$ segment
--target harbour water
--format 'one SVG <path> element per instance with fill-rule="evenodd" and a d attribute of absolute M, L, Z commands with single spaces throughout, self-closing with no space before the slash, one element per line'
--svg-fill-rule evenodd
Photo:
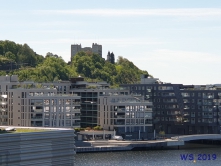
<path fill-rule="evenodd" d="M 190 165 L 197 166 L 206 166 L 210 165 L 215 166 L 221 166 L 221 145 L 205 145 L 191 144 L 177 150 L 178 149 L 162 150 L 157 150 L 135 151 L 128 151 L 114 152 L 92 153 L 80 153 L 75 155 L 76 166 L 192 166 Z M 183 156 L 181 159 L 181 155 Z M 187 156 L 186 158 L 185 160 L 185 156 Z M 202 154 L 202 156 L 199 155 Z"/>

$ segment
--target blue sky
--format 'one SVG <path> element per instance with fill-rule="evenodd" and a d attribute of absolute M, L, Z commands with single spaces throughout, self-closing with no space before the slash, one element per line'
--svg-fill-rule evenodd
<path fill-rule="evenodd" d="M 122 56 L 132 61 L 142 70 L 146 70 L 155 77 L 164 82 L 191 84 L 210 84 L 221 83 L 220 71 L 221 65 L 221 1 L 217 0 L 153 0 L 67 0 L 39 0 L 35 1 L 25 0 L 9 0 L 11 1 L 0 0 L 0 15 L 1 19 L 0 28 L 0 40 L 10 40 L 22 44 L 26 43 L 37 53 L 45 56 L 47 52 L 51 52 L 60 56 L 66 61 L 70 61 L 70 50 L 71 44 L 77 43 L 82 45 L 83 47 L 90 46 L 94 43 L 102 44 L 103 48 L 103 57 L 106 58 L 108 51 L 114 52 L 116 58 Z"/>

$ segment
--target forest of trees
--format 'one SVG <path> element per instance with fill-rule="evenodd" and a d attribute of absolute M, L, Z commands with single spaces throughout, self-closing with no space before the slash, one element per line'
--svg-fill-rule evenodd
<path fill-rule="evenodd" d="M 136 67 L 132 62 L 127 59 L 120 56 L 115 64 L 109 62 L 102 58 L 98 54 L 94 54 L 86 52 L 79 52 L 73 57 L 72 62 L 67 63 L 59 56 L 55 54 L 48 52 L 46 56 L 39 55 L 34 52 L 27 44 L 22 45 L 20 44 L 16 44 L 15 42 L 6 40 L 7 41 L 0 41 L 0 75 L 18 75 L 20 81 L 32 80 L 38 82 L 49 82 L 61 80 L 69 80 L 70 77 L 76 77 L 80 75 L 88 81 L 106 81 L 115 87 L 121 84 L 125 84 L 136 83 L 140 81 L 140 74 L 148 74 L 148 71 L 143 71 Z"/>

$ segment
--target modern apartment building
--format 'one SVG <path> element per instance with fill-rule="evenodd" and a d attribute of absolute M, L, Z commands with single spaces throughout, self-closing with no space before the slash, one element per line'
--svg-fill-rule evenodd
<path fill-rule="evenodd" d="M 153 131 L 152 124 L 152 103 L 144 100 L 142 97 L 138 96 L 128 95 L 123 95 L 114 93 L 110 93 L 105 95 L 99 96 L 98 101 L 98 105 L 99 109 L 98 114 L 98 125 L 100 125 L 103 129 L 108 130 L 115 130 L 117 135 L 121 135 L 125 138 L 141 139 L 142 138 L 151 138 L 152 136 Z"/>
<path fill-rule="evenodd" d="M 75 56 L 76 53 L 82 51 L 88 52 L 87 51 L 101 55 L 99 56 L 102 57 L 102 45 L 96 44 L 98 43 L 94 43 L 93 42 L 92 47 L 83 47 L 83 49 L 80 43 L 80 45 L 78 44 L 71 45 L 71 60 L 73 56 Z"/>
<path fill-rule="evenodd" d="M 23 126 L 28 126 L 51 127 L 80 127 L 80 96 L 70 94 L 66 94 L 62 93 L 62 92 L 66 91 L 64 87 L 66 87 L 68 83 L 65 83 L 58 88 L 56 83 L 54 86 L 53 83 L 47 86 L 42 84 L 31 82 L 19 82 L 17 76 L 0 76 L 0 125 Z"/>
<path fill-rule="evenodd" d="M 98 125 L 98 114 L 100 107 L 99 109 L 98 98 L 101 96 L 111 94 L 117 94 L 128 95 L 129 93 L 128 89 L 123 88 L 115 89 L 111 89 L 109 88 L 109 84 L 106 82 L 94 82 L 92 83 L 84 81 L 84 77 L 79 77 L 77 78 L 72 78 L 71 81 L 71 88 L 70 92 L 71 94 L 75 94 L 79 96 L 81 96 L 81 113 L 80 118 L 81 116 L 80 124 L 81 122 L 81 127 L 94 127 Z"/>
<path fill-rule="evenodd" d="M 221 85 L 190 85 L 176 84 L 164 83 L 155 78 L 150 78 L 144 75 L 141 78 L 141 83 L 139 84 L 122 85 L 122 87 L 129 88 L 131 93 L 136 94 L 140 94 L 144 96 L 149 101 L 153 102 L 153 109 L 154 129 L 158 132 L 163 130 L 167 134 L 215 134 L 220 133 L 221 127 Z"/>

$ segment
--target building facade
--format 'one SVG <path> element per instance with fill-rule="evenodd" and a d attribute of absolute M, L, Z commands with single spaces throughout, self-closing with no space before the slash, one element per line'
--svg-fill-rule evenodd
<path fill-rule="evenodd" d="M 121 135 L 124 137 L 122 138 L 131 139 L 152 138 L 153 129 L 152 126 L 152 103 L 147 101 L 144 101 L 143 98 L 131 95 L 109 94 L 105 95 L 99 96 L 98 101 L 99 110 L 98 115 L 98 125 L 102 127 L 103 129 L 108 130 L 115 130 L 117 135 Z"/>
<path fill-rule="evenodd" d="M 109 94 L 119 94 L 126 95 L 130 94 L 128 90 L 124 88 L 118 89 L 111 89 L 109 88 L 109 84 L 106 82 L 94 82 L 92 83 L 84 81 L 84 78 L 80 77 L 76 78 L 72 78 L 71 81 L 71 88 L 70 93 L 75 94 L 78 96 L 81 96 L 81 116 L 80 114 L 81 120 L 80 118 L 81 127 L 94 127 L 98 125 L 98 115 L 99 109 L 98 98 L 101 96 Z"/>
<path fill-rule="evenodd" d="M 102 45 L 96 44 L 98 43 L 94 43 L 93 42 L 92 47 L 84 47 L 82 48 L 81 44 L 79 45 L 77 44 L 71 45 L 71 60 L 75 55 L 75 54 L 81 51 L 83 51 L 87 52 L 87 51 L 98 54 L 98 56 L 99 54 L 101 58 L 102 56 Z"/>
<path fill-rule="evenodd" d="M 56 84 L 49 87 L 45 85 L 41 85 L 40 87 L 38 83 L 28 82 L 18 82 L 18 76 L 0 76 L 1 83 L 0 84 L 0 125 L 19 126 L 28 126 L 51 127 L 80 127 L 80 96 L 69 94 L 61 94 L 62 90 L 58 91 L 56 88 Z M 59 85 L 61 87 L 67 86 L 66 82 L 63 86 Z"/>
<path fill-rule="evenodd" d="M 154 128 L 157 132 L 161 131 L 165 131 L 166 134 L 219 134 L 221 129 L 221 85 L 190 85 L 176 84 L 164 83 L 154 78 L 150 78 L 142 76 L 140 84 L 121 85 L 125 87 L 129 88 L 131 93 L 143 95 L 149 101 L 153 102 L 153 110 Z"/>

